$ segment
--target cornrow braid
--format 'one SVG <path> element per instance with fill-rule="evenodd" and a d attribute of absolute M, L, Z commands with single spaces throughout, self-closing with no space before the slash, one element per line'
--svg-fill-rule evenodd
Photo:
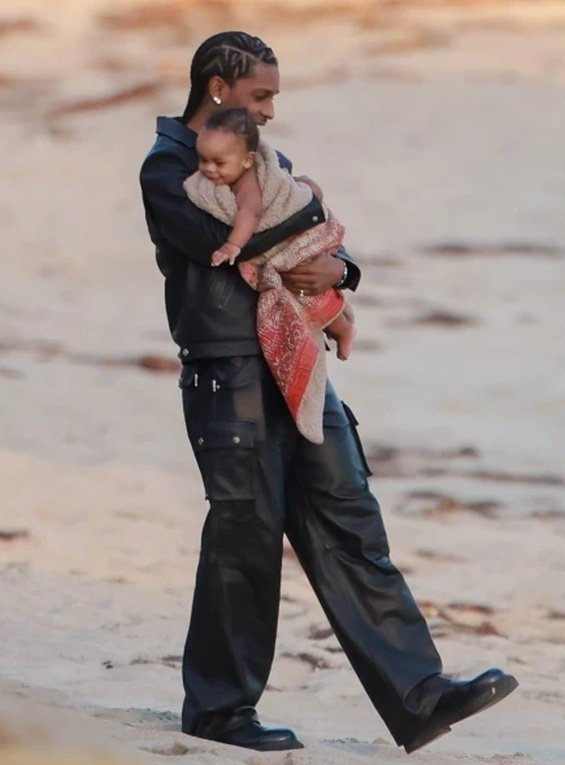
<path fill-rule="evenodd" d="M 190 71 L 191 87 L 188 102 L 183 115 L 183 122 L 191 119 L 204 99 L 209 81 L 215 76 L 219 76 L 231 87 L 236 80 L 249 75 L 254 65 L 259 62 L 277 65 L 278 61 L 273 51 L 259 38 L 240 31 L 230 31 L 214 35 L 203 42 L 196 51 L 193 58 Z"/>

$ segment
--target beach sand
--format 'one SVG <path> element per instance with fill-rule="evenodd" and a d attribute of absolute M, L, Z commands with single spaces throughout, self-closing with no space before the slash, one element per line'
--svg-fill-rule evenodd
<path fill-rule="evenodd" d="M 4 279 L 0 296 L 1 481 L 0 534 L 0 760 L 1 764 L 190 762 L 195 765 L 333 765 L 405 762 L 348 665 L 292 553 L 286 550 L 277 656 L 259 711 L 262 721 L 292 726 L 307 745 L 301 752 L 261 754 L 195 739 L 179 733 L 180 665 L 206 503 L 184 430 L 174 348 L 167 332 L 160 277 L 146 232 L 137 180 L 140 163 L 153 141 L 154 117 L 183 111 L 189 59 L 201 38 L 226 26 L 244 26 L 265 37 L 279 55 L 283 77 L 276 121 L 264 131 L 268 140 L 293 159 L 295 171 L 317 178 L 329 204 L 347 228 L 346 245 L 363 269 L 362 285 L 351 301 L 357 315 L 358 345 L 349 362 L 329 361 L 332 381 L 357 416 L 396 560 L 428 618 L 448 672 L 467 677 L 495 664 L 515 673 L 522 685 L 504 704 L 456 726 L 451 734 L 409 758 L 416 765 L 565 763 L 565 564 L 564 375 L 565 9 L 560 2 L 296 3 L 291 14 L 275 3 L 137 3 L 88 0 L 72 6 L 28 0 L 17 10 L 0 4 L 0 109 L 4 130 L 0 206 Z"/>

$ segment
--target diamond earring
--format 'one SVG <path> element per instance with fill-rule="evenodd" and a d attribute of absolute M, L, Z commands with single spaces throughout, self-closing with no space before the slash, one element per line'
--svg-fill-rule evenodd
<path fill-rule="evenodd" d="M 213 96 L 213 100 L 215 104 L 220 105 L 222 104 L 222 100 L 221 97 L 217 96 Z"/>

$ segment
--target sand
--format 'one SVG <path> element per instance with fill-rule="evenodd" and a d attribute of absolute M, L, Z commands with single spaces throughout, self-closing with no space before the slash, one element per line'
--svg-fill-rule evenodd
<path fill-rule="evenodd" d="M 431 623 L 447 671 L 464 677 L 498 664 L 518 675 L 521 688 L 503 704 L 455 727 L 453 733 L 409 758 L 417 765 L 564 763 L 565 625 L 563 548 L 565 531 L 565 399 L 563 325 L 565 235 L 561 202 L 565 191 L 565 10 L 562 3 L 429 2 L 425 3 L 298 3 L 292 17 L 274 3 L 112 3 L 90 0 L 72 6 L 32 1 L 0 6 L 0 89 L 3 141 L 0 210 L 4 277 L 0 297 L 0 469 L 3 481 L 0 514 L 0 763 L 166 762 L 310 765 L 405 761 L 370 704 L 337 644 L 292 554 L 286 554 L 276 663 L 258 711 L 265 722 L 292 725 L 307 745 L 303 751 L 266 755 L 202 741 L 179 733 L 180 661 L 206 504 L 183 426 L 174 349 L 166 330 L 160 276 L 147 238 L 137 184 L 138 166 L 152 142 L 155 114 L 176 114 L 185 106 L 187 64 L 198 40 L 230 22 L 260 32 L 280 54 L 283 88 L 267 138 L 294 160 L 296 170 L 315 177 L 347 229 L 347 246 L 363 267 L 362 287 L 353 298 L 360 338 L 350 362 L 330 361 L 331 379 L 359 417 L 394 555 Z"/>

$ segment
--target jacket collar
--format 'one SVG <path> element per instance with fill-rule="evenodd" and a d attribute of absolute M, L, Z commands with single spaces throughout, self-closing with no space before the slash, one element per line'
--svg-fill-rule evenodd
<path fill-rule="evenodd" d="M 183 144 L 189 148 L 194 148 L 196 144 L 197 133 L 190 129 L 183 124 L 181 117 L 172 117 L 158 116 L 157 121 L 156 132 L 160 135 L 166 136 L 178 142 Z"/>

